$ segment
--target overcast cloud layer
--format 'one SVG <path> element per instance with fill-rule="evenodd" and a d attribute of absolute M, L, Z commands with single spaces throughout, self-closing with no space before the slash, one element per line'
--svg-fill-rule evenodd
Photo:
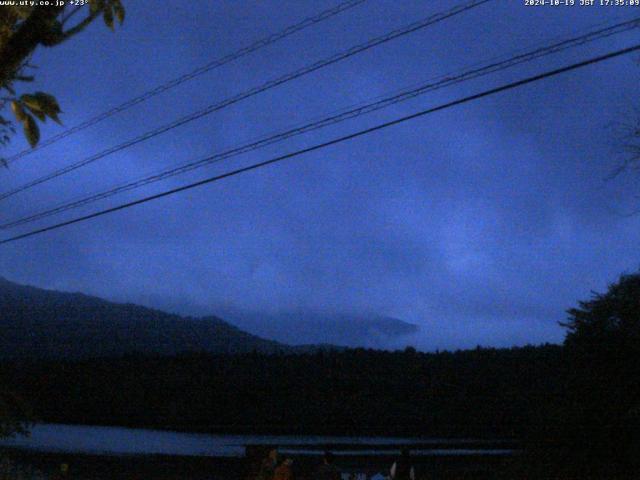
<path fill-rule="evenodd" d="M 640 265 L 640 216 L 625 215 L 640 206 L 640 178 L 627 176 L 603 180 L 622 159 L 615 124 L 630 122 L 640 102 L 637 88 L 640 71 L 638 55 L 624 57 L 442 112 L 303 157 L 88 222 L 0 247 L 1 276 L 46 288 L 75 291 L 192 314 L 234 310 L 266 313 L 271 322 L 280 313 L 303 311 L 395 317 L 420 326 L 421 334 L 405 340 L 423 349 L 470 347 L 477 344 L 503 346 L 562 341 L 565 310 Z M 0 217 L 7 220 L 161 169 L 206 155 L 434 77 L 598 24 L 640 15 L 640 8 L 524 7 L 522 1 L 497 1 L 277 88 L 1 203 Z M 37 88 L 55 94 L 64 109 L 63 120 L 68 127 L 161 83 L 319 11 L 336 2 L 265 0 L 174 2 L 166 9 L 139 0 L 126 0 L 127 22 L 113 33 L 98 23 L 66 45 L 35 54 Z M 166 122 L 394 28 L 452 6 L 452 1 L 370 0 L 365 5 L 159 96 L 139 107 L 27 157 L 0 174 L 0 187 L 3 191 Z M 101 203 L 103 207 L 267 158 L 551 68 L 633 44 L 640 39 L 637 30 L 480 80 L 469 82 L 200 171 Z M 43 138 L 58 132 L 59 126 L 46 125 Z M 16 137 L 10 152 L 24 148 L 23 140 Z"/>

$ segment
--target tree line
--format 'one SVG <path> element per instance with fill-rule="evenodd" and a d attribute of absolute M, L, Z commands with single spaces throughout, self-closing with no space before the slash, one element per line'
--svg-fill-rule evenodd
<path fill-rule="evenodd" d="M 390 435 L 515 437 L 521 440 L 525 450 L 516 465 L 530 478 L 633 478 L 640 465 L 640 273 L 623 275 L 603 293 L 596 294 L 568 311 L 565 344 L 502 349 L 482 348 L 452 352 L 421 353 L 411 348 L 396 352 L 360 349 L 322 350 L 311 353 L 295 353 L 216 355 L 195 352 L 169 356 L 132 355 L 71 361 L 16 361 L 0 363 L 0 381 L 11 387 L 14 397 L 25 400 L 32 419 L 51 422 L 166 428 L 208 432 L 291 434 Z M 0 408 L 13 405 L 2 400 Z"/>

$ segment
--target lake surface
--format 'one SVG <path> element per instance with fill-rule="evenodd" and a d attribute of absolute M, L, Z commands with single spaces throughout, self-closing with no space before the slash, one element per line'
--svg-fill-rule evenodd
<path fill-rule="evenodd" d="M 57 452 L 114 455 L 148 455 L 153 454 L 191 456 L 222 457 L 239 457 L 244 456 L 246 445 L 278 445 L 283 453 L 310 455 L 319 455 L 323 452 L 320 446 L 330 444 L 352 445 L 354 449 L 344 449 L 335 452 L 339 455 L 396 455 L 401 445 L 414 445 L 418 447 L 411 452 L 416 455 L 509 455 L 513 450 L 502 449 L 464 448 L 464 443 L 473 441 L 436 439 L 417 439 L 394 437 L 285 436 L 251 435 L 225 435 L 189 433 L 144 429 L 134 429 L 119 427 L 86 426 L 55 424 L 39 424 L 31 428 L 31 436 L 0 440 L 0 446 L 50 452 Z M 430 443 L 441 445 L 451 442 L 452 448 L 423 448 Z M 384 448 L 371 448 L 384 444 Z"/>

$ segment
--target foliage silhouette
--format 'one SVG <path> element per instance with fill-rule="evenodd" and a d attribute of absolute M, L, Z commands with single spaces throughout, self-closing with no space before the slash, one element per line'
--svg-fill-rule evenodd
<path fill-rule="evenodd" d="M 38 143 L 40 136 L 39 128 L 36 119 L 42 122 L 49 118 L 59 123 L 60 106 L 54 97 L 44 92 L 37 92 L 30 94 L 17 94 L 16 84 L 33 81 L 34 77 L 25 73 L 32 67 L 29 62 L 32 55 L 39 46 L 54 47 L 79 34 L 98 17 L 102 16 L 106 25 L 113 30 L 115 18 L 122 24 L 126 13 L 120 0 L 88 0 L 88 2 L 80 2 L 74 7 L 71 2 L 34 2 L 16 2 L 16 5 L 4 5 L 0 10 L 0 91 L 4 92 L 0 100 L 0 112 L 10 105 L 15 118 L 22 126 L 29 144 L 33 147 Z M 13 123 L 6 115 L 0 114 L 0 145 L 6 145 L 15 131 Z M 70 19 L 83 9 L 86 13 L 83 18 L 70 26 Z"/>

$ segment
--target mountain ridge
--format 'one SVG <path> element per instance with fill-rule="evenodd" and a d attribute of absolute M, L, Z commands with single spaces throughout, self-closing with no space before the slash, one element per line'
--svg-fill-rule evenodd
<path fill-rule="evenodd" d="M 118 303 L 77 292 L 62 292 L 18 284 L 0 276 L 0 349 L 0 359 L 36 358 L 78 358 L 125 355 L 130 353 L 173 355 L 189 352 L 224 353 L 230 354 L 251 352 L 272 353 L 294 350 L 290 346 L 250 334 L 214 315 L 200 318 L 186 317 L 130 303 Z"/>

